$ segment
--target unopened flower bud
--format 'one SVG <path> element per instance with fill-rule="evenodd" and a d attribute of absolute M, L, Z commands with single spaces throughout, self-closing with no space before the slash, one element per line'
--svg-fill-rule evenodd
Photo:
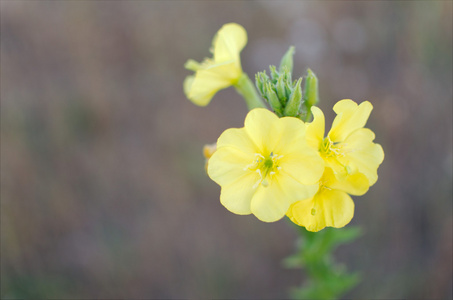
<path fill-rule="evenodd" d="M 282 110 L 282 105 L 279 99 L 270 82 L 267 82 L 269 83 L 265 86 L 266 90 L 266 99 L 273 110 L 279 117 L 282 116 L 283 111 Z"/>
<path fill-rule="evenodd" d="M 282 75 L 280 75 L 277 81 L 276 88 L 278 97 L 283 105 L 286 105 L 287 99 L 288 101 L 289 93 L 287 96 L 286 92 L 284 80 Z"/>
<path fill-rule="evenodd" d="M 281 72 L 284 70 L 285 66 L 286 68 L 291 75 L 293 68 L 293 57 L 295 50 L 294 46 L 290 46 L 288 50 L 284 55 L 281 60 L 279 68 L 279 72 Z"/>
<path fill-rule="evenodd" d="M 305 105 L 307 106 L 307 110 L 309 111 L 311 106 L 315 105 L 319 102 L 318 85 L 318 80 L 316 76 L 311 70 L 312 69 L 307 69 L 308 74 L 305 80 L 304 97 Z"/>
<path fill-rule="evenodd" d="M 289 99 L 284 111 L 284 115 L 287 116 L 292 116 L 294 117 L 298 115 L 300 111 L 301 102 L 302 100 L 302 91 L 301 86 L 302 78 L 300 78 L 296 83 L 296 84 Z"/>
<path fill-rule="evenodd" d="M 291 96 L 292 90 L 292 85 L 295 85 L 296 83 L 296 81 L 292 84 L 290 80 L 289 81 L 285 81 L 285 89 L 286 93 L 288 96 L 288 98 L 290 94 Z"/>
<path fill-rule="evenodd" d="M 211 144 L 208 144 L 204 145 L 203 150 L 203 154 L 205 158 L 205 170 L 207 171 L 208 162 L 210 158 L 214 153 L 217 149 L 217 144 L 215 143 Z"/>
<path fill-rule="evenodd" d="M 258 72 L 255 76 L 255 83 L 258 90 L 264 98 L 265 94 L 266 90 L 265 91 L 265 86 L 269 80 L 269 78 L 266 73 L 265 71 L 261 72 Z"/>
<path fill-rule="evenodd" d="M 275 66 L 271 65 L 269 68 L 271 73 L 271 77 L 274 84 L 275 84 L 278 79 L 279 75 L 279 73 L 277 71 Z"/>

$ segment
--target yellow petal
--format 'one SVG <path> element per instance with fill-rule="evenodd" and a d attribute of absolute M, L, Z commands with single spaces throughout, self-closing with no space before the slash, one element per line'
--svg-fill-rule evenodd
<path fill-rule="evenodd" d="M 245 30 L 241 25 L 234 23 L 230 23 L 224 25 L 217 33 L 215 37 L 213 42 L 214 52 L 214 61 L 218 63 L 230 60 L 234 60 L 239 68 L 240 66 L 240 59 L 239 55 L 241 51 L 247 43 L 247 34 Z"/>
<path fill-rule="evenodd" d="M 281 159 L 280 165 L 281 169 L 288 173 L 292 177 L 298 181 L 303 184 L 316 184 L 322 176 L 324 169 L 325 164 L 323 159 L 320 157 L 319 153 L 312 148 L 307 145 L 299 148 L 299 152 L 285 153 Z"/>
<path fill-rule="evenodd" d="M 207 171 L 210 178 L 222 187 L 230 184 L 234 182 L 245 175 L 254 172 L 252 172 L 246 168 L 253 160 L 254 158 L 253 154 L 245 153 L 236 148 L 232 147 L 222 147 L 217 149 L 211 157 L 208 162 L 208 166 Z M 254 174 L 255 178 L 259 174 Z M 258 179 L 258 176 L 255 181 L 255 183 Z"/>
<path fill-rule="evenodd" d="M 212 65 L 198 70 L 195 74 L 195 76 L 188 76 L 184 83 L 184 91 L 188 99 L 192 101 L 195 104 L 201 106 L 206 106 L 217 92 L 234 84 L 243 72 L 239 69 L 238 69 L 234 62 L 228 62 L 228 63 Z"/>
<path fill-rule="evenodd" d="M 249 153 L 249 154 L 253 155 L 258 152 L 257 146 L 255 145 L 253 141 L 249 136 L 244 128 L 231 128 L 226 130 L 222 133 L 218 139 L 217 143 L 217 147 L 220 148 L 225 146 L 237 148 L 238 149 L 245 153 Z"/>
<path fill-rule="evenodd" d="M 247 114 L 245 121 L 245 128 L 248 134 L 260 151 L 261 154 L 266 155 L 273 151 L 280 139 L 280 129 L 279 118 L 273 113 L 266 109 L 262 108 L 254 109 Z"/>
<path fill-rule="evenodd" d="M 276 136 L 269 136 L 269 138 L 276 142 L 272 152 L 283 157 L 280 160 L 280 167 L 293 178 L 303 184 L 314 184 L 318 182 L 324 170 L 324 163 L 317 150 L 309 146 L 308 145 L 305 138 L 306 126 L 304 122 L 299 119 L 292 117 L 286 117 L 279 119 L 278 123 L 274 125 L 274 130 Z"/>
<path fill-rule="evenodd" d="M 185 95 L 188 96 L 191 90 L 192 86 L 195 77 L 194 75 L 190 75 L 186 77 L 183 84 L 183 87 Z"/>
<path fill-rule="evenodd" d="M 359 106 L 353 101 L 348 99 L 346 100 L 342 100 L 336 103 L 333 109 L 337 114 L 336 118 L 335 118 L 331 129 L 328 135 L 333 142 L 339 142 L 343 141 L 352 133 L 356 130 L 365 126 L 370 114 L 373 107 L 369 101 L 362 102 Z"/>
<path fill-rule="evenodd" d="M 276 177 L 276 183 L 281 187 L 285 194 L 285 198 L 291 203 L 297 202 L 297 201 L 313 197 L 319 189 L 319 183 L 317 182 L 314 184 L 301 184 L 300 181 L 292 176 L 284 170 L 282 169 Z"/>
<path fill-rule="evenodd" d="M 287 214 L 290 219 L 295 223 L 306 228 L 309 231 L 316 232 L 326 227 L 330 227 L 341 228 L 348 224 L 352 218 L 354 213 L 354 203 L 348 194 L 335 190 L 324 189 L 317 193 L 313 198 L 296 202 L 292 205 Z"/>
<path fill-rule="evenodd" d="M 192 59 L 190 59 L 185 63 L 184 67 L 189 70 L 196 71 L 202 68 L 202 64 L 199 63 Z"/>
<path fill-rule="evenodd" d="M 325 127 L 325 120 L 323 112 L 317 107 L 313 106 L 311 109 L 314 118 L 312 122 L 308 124 L 306 134 L 306 139 L 309 145 L 318 151 L 319 147 L 319 146 L 322 141 L 324 137 Z"/>
<path fill-rule="evenodd" d="M 309 218 L 310 218 L 311 210 L 314 206 L 314 202 L 313 201 L 314 197 L 298 201 L 292 204 L 285 215 L 294 223 L 300 226 L 304 226 L 305 227 L 303 220 Z"/>
<path fill-rule="evenodd" d="M 275 184 L 272 184 L 267 187 L 259 186 L 253 196 L 251 204 L 251 210 L 254 215 L 260 220 L 266 222 L 273 222 L 277 221 L 283 217 L 290 206 L 291 203 L 283 196 L 284 194 L 279 185 Z"/>
<path fill-rule="evenodd" d="M 230 211 L 236 214 L 242 215 L 246 215 L 251 213 L 251 203 L 253 196 L 256 191 L 253 186 L 257 180 L 256 174 L 249 173 L 235 179 L 237 180 L 228 185 L 222 186 L 220 197 L 220 202 Z"/>
<path fill-rule="evenodd" d="M 339 160 L 347 160 L 349 164 L 355 168 L 361 173 L 365 175 L 369 181 L 371 187 L 377 180 L 377 170 L 384 158 L 384 153 L 382 147 L 378 144 L 373 143 L 375 134 L 369 129 L 363 128 L 356 131 L 345 140 L 344 145 L 345 155 Z"/>
<path fill-rule="evenodd" d="M 336 177 L 331 169 L 327 167 L 323 175 L 322 180 L 325 186 L 329 188 L 342 191 L 352 195 L 357 195 L 359 196 L 364 194 L 368 191 L 369 187 L 369 182 L 365 175 L 359 173 L 355 173 L 351 175 L 347 174 L 339 179 Z"/>
<path fill-rule="evenodd" d="M 331 157 L 324 157 L 325 166 L 331 169 L 335 175 L 337 179 L 343 180 L 349 173 L 353 173 L 353 171 L 357 171 L 350 168 L 352 168 L 349 164 L 349 160 L 348 160 L 344 157 L 333 156 Z"/>
<path fill-rule="evenodd" d="M 276 143 L 273 149 L 274 152 L 278 154 L 288 153 L 296 151 L 299 151 L 301 146 L 304 147 L 306 146 L 305 137 L 306 127 L 305 123 L 301 120 L 297 118 L 291 117 L 284 117 L 279 119 L 277 123 L 274 126 L 273 131 L 277 136 L 272 138 Z"/>
<path fill-rule="evenodd" d="M 312 185 L 301 185 L 300 183 L 284 172 L 279 172 L 272 181 L 270 185 L 266 187 L 260 185 L 257 189 L 252 199 L 251 208 L 252 213 L 260 220 L 266 222 L 273 222 L 282 218 L 288 210 L 291 204 L 303 199 L 311 197 L 317 192 L 319 186 L 318 184 Z"/>

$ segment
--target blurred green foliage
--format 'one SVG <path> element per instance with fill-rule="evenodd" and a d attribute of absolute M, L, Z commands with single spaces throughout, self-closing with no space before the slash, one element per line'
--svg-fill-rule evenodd
<path fill-rule="evenodd" d="M 333 253 L 338 246 L 352 242 L 361 235 L 361 230 L 359 226 L 340 228 L 342 229 L 326 228 L 318 232 L 311 232 L 302 227 L 297 228 L 300 235 L 297 241 L 297 252 L 284 260 L 284 265 L 289 268 L 302 268 L 308 275 L 308 281 L 300 288 L 293 288 L 290 296 L 294 299 L 338 299 L 344 294 L 352 288 L 360 281 L 360 277 L 358 273 L 348 273 L 344 265 L 336 264 L 333 258 Z"/>

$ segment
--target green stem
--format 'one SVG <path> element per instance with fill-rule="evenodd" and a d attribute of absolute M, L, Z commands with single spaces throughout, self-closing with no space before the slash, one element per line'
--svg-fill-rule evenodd
<path fill-rule="evenodd" d="M 339 229 L 329 228 L 324 229 L 318 232 L 310 232 L 302 227 L 298 228 L 299 238 L 297 252 L 285 260 L 285 266 L 292 268 L 304 268 L 307 278 L 303 286 L 291 289 L 291 295 L 293 299 L 339 299 L 343 295 L 354 287 L 360 280 L 359 274 L 348 272 L 346 268 L 340 264 L 335 263 L 333 257 L 333 253 L 338 246 L 351 242 L 357 238 L 360 234 L 360 228 L 356 227 L 352 227 Z"/>
<path fill-rule="evenodd" d="M 305 122 L 309 122 L 311 118 L 311 108 L 310 106 L 307 110 L 306 117 L 305 115 L 305 120 L 304 120 Z"/>
<path fill-rule="evenodd" d="M 243 73 L 234 86 L 236 90 L 244 99 L 247 105 L 249 110 L 251 110 L 255 108 L 264 108 L 266 107 L 260 96 L 258 94 L 256 90 L 255 86 L 247 75 L 246 73 Z"/>

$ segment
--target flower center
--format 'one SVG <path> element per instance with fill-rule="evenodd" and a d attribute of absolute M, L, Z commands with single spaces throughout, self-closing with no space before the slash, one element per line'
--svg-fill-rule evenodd
<path fill-rule="evenodd" d="M 340 157 L 344 157 L 346 154 L 351 153 L 358 149 L 351 149 L 347 148 L 347 143 L 343 142 L 333 142 L 329 137 L 325 137 L 321 143 L 319 150 L 320 153 L 323 158 L 332 158 L 337 163 L 342 166 L 347 174 L 351 174 L 352 170 L 351 166 L 341 161 Z"/>
<path fill-rule="evenodd" d="M 260 184 L 265 187 L 269 186 L 269 181 L 281 168 L 279 165 L 279 161 L 284 155 L 278 155 L 272 152 L 269 155 L 265 156 L 259 153 L 255 153 L 255 158 L 253 162 L 245 167 L 244 170 L 250 170 L 254 171 L 259 174 L 260 177 L 258 181 L 254 184 L 253 188 L 257 188 Z"/>
<path fill-rule="evenodd" d="M 343 155 L 342 150 L 342 146 L 337 142 L 332 142 L 329 137 L 325 137 L 321 143 L 319 150 L 322 156 L 326 157 L 339 156 Z"/>

